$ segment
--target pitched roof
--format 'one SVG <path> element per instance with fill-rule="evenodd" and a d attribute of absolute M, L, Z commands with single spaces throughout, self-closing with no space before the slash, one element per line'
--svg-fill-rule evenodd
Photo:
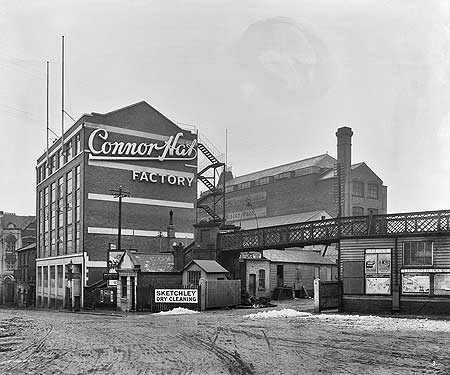
<path fill-rule="evenodd" d="M 333 265 L 337 264 L 323 257 L 317 253 L 313 251 L 303 250 L 277 250 L 272 249 L 268 250 L 263 250 L 263 257 L 273 262 L 295 263 L 312 264 Z"/>
<path fill-rule="evenodd" d="M 173 254 L 147 254 L 132 252 L 128 252 L 129 255 L 133 263 L 140 266 L 141 272 L 176 272 L 174 265 L 174 259 Z"/>
<path fill-rule="evenodd" d="M 260 178 L 272 176 L 277 175 L 281 173 L 290 172 L 297 170 L 315 166 L 323 168 L 333 168 L 334 164 L 336 163 L 336 159 L 331 156 L 327 154 L 320 155 L 305 159 L 278 166 L 237 177 L 227 182 L 227 186 L 235 185 L 244 182 L 256 180 Z"/>
<path fill-rule="evenodd" d="M 218 263 L 216 261 L 212 260 L 196 260 L 194 259 L 187 265 L 183 268 L 185 269 L 191 265 L 193 263 L 195 263 L 207 273 L 228 273 L 228 271 Z"/>
<path fill-rule="evenodd" d="M 335 169 L 332 169 L 324 174 L 320 179 L 323 180 L 335 177 L 334 170 Z M 364 162 L 358 162 L 360 163 L 353 164 L 351 165 L 351 169 L 352 171 L 356 169 L 365 164 Z"/>
<path fill-rule="evenodd" d="M 14 226 L 18 229 L 22 229 L 22 230 L 26 228 L 35 221 L 35 216 L 21 216 L 13 214 L 6 214 L 1 217 L 0 218 L 0 222 L 1 228 L 6 229 L 7 229 L 8 225 L 10 224 L 14 224 Z"/>
<path fill-rule="evenodd" d="M 271 217 L 264 217 L 258 218 L 258 227 L 260 228 L 281 225 L 292 224 L 309 221 L 320 220 L 323 215 L 327 219 L 332 217 L 327 211 L 323 210 L 317 210 L 315 211 L 311 211 L 298 213 L 287 215 L 283 215 Z M 253 217 L 252 219 L 243 221 L 239 223 L 242 229 L 256 229 L 256 221 Z"/>

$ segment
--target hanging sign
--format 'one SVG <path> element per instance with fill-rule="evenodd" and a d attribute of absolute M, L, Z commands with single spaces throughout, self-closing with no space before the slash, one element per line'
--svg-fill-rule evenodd
<path fill-rule="evenodd" d="M 174 160 L 194 160 L 197 156 L 197 142 L 195 139 L 191 141 L 182 141 L 183 133 L 180 132 L 173 136 L 169 136 L 167 140 L 162 143 L 155 142 L 151 143 L 141 142 L 142 143 L 130 142 L 116 142 L 108 141 L 109 134 L 107 130 L 101 128 L 97 128 L 89 135 L 88 146 L 91 153 L 90 159 L 117 160 L 155 160 L 159 161 Z"/>

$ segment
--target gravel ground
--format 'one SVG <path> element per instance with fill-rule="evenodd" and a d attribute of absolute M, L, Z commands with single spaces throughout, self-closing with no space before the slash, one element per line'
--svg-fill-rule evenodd
<path fill-rule="evenodd" d="M 0 374 L 257 374 L 450 374 L 450 321 L 332 314 L 304 314 L 300 316 L 284 318 L 271 318 L 245 317 L 250 314 L 265 311 L 278 311 L 285 308 L 311 312 L 312 302 L 306 299 L 281 303 L 272 309 L 242 309 L 211 311 L 189 315 L 121 314 L 103 315 L 47 311 L 0 309 Z"/>

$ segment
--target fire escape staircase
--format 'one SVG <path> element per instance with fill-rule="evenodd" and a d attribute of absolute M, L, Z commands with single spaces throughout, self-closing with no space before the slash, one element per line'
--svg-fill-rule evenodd
<path fill-rule="evenodd" d="M 206 140 L 202 139 L 199 139 L 198 148 L 206 158 L 208 162 L 206 166 L 201 169 L 197 174 L 197 179 L 207 187 L 208 191 L 203 193 L 197 201 L 197 208 L 206 212 L 213 221 L 224 221 L 220 214 L 217 212 L 216 208 L 224 197 L 224 193 L 223 189 L 217 186 L 219 174 L 219 170 L 223 168 L 225 164 L 218 159 L 206 144 Z"/>

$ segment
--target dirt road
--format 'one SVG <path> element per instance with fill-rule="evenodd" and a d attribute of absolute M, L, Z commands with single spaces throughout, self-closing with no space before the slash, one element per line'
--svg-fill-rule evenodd
<path fill-rule="evenodd" d="M 258 309 L 217 311 L 175 316 L 145 315 L 111 316 L 44 311 L 0 310 L 0 374 L 259 374 L 450 374 L 450 321 L 435 320 L 369 317 L 328 314 L 286 318 L 248 318 L 247 314 L 263 311 Z M 277 311 L 290 306 L 279 306 L 269 311 Z M 292 306 L 299 310 L 302 306 Z"/>

